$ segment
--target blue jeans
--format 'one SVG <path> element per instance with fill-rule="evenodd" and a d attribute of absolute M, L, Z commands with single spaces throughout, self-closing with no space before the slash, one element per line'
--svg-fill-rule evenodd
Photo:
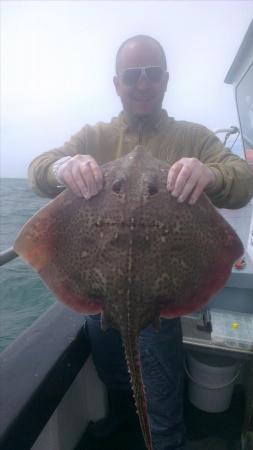
<path fill-rule="evenodd" d="M 180 319 L 161 319 L 161 326 L 158 332 L 151 325 L 141 332 L 139 342 L 143 377 L 147 399 L 149 421 L 153 443 L 153 450 L 184 450 L 185 434 L 183 415 L 183 352 L 181 326 Z M 112 329 L 103 332 L 100 327 L 100 316 L 87 316 L 87 330 L 89 335 L 94 363 L 100 378 L 109 389 L 130 389 L 130 382 L 120 335 L 116 330 Z"/>

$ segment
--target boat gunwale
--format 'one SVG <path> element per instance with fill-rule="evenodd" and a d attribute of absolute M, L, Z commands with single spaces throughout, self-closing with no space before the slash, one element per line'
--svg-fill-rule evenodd
<path fill-rule="evenodd" d="M 0 450 L 26 450 L 30 449 L 46 424 L 87 359 L 90 353 L 89 343 L 84 330 L 85 317 L 70 310 L 60 304 L 56 303 L 39 318 L 6 349 L 0 355 L 0 387 L 1 391 L 0 414 L 1 418 L 0 425 Z"/>

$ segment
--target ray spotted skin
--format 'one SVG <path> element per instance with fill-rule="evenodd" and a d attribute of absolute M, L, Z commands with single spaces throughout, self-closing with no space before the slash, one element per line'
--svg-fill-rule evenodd
<path fill-rule="evenodd" d="M 143 436 L 148 450 L 153 450 L 148 421 L 145 394 L 141 375 L 138 336 L 141 330 L 151 324 L 159 328 L 159 317 L 178 317 L 201 307 L 225 284 L 234 262 L 243 252 L 242 243 L 228 223 L 219 214 L 203 193 L 196 204 L 179 203 L 166 189 L 168 164 L 152 157 L 142 146 L 137 146 L 130 154 L 101 167 L 104 177 L 104 186 L 98 195 L 89 200 L 77 197 L 71 191 L 66 190 L 35 215 L 23 228 L 15 243 L 14 250 L 36 269 L 45 282 L 61 301 L 71 308 L 81 313 L 92 314 L 102 313 L 102 328 L 115 327 L 121 334 Z"/>

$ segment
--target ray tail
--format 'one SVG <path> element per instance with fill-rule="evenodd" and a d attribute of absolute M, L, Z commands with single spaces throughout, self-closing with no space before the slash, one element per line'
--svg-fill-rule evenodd
<path fill-rule="evenodd" d="M 131 381 L 135 403 L 143 436 L 145 444 L 148 450 L 153 450 L 151 434 L 148 421 L 147 410 L 147 405 L 143 382 L 141 370 L 140 359 L 140 355 L 138 341 L 138 336 L 132 336 L 130 332 L 126 335 L 122 332 L 122 337 L 128 369 L 130 374 Z"/>

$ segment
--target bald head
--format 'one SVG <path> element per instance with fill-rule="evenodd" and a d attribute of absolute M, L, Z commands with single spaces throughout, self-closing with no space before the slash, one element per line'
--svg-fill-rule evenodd
<path fill-rule="evenodd" d="M 148 65 L 146 60 L 151 57 L 154 62 L 153 64 L 161 67 L 165 70 L 167 69 L 167 65 L 165 53 L 160 43 L 155 39 L 149 36 L 145 35 L 137 35 L 130 38 L 123 42 L 118 51 L 116 57 L 116 73 L 118 74 L 125 66 L 125 60 L 127 59 L 129 66 L 129 67 L 144 66 Z"/>

